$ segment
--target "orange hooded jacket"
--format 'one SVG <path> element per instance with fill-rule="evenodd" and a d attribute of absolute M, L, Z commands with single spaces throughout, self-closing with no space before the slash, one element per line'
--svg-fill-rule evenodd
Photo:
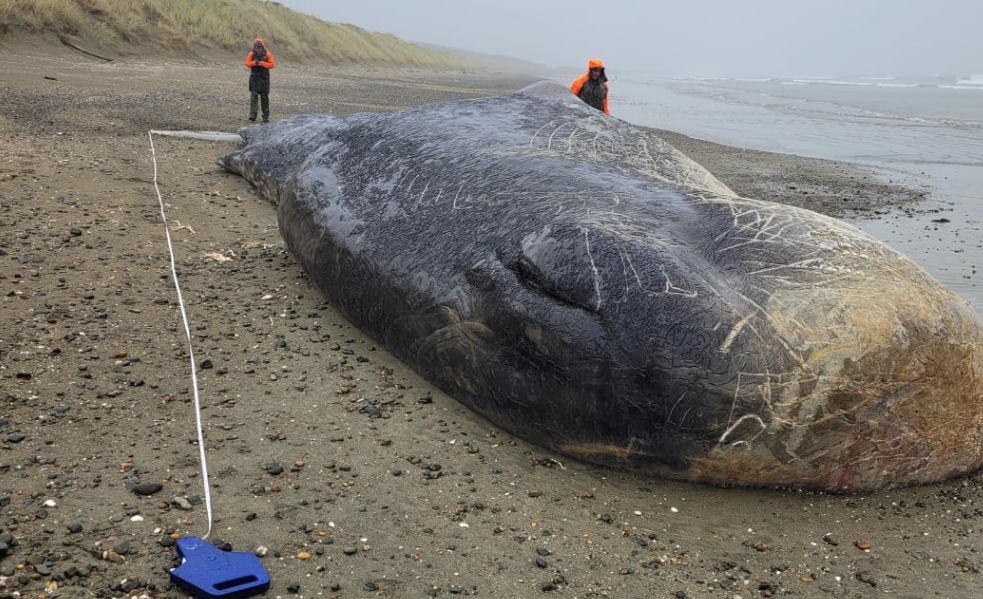
<path fill-rule="evenodd" d="M 250 68 L 255 66 L 259 66 L 269 69 L 275 68 L 275 63 L 273 55 L 269 50 L 266 50 L 266 61 L 254 61 L 254 54 L 251 50 L 246 58 L 245 65 Z M 265 43 L 262 38 L 256 37 L 255 41 L 260 43 L 265 47 Z"/>
<path fill-rule="evenodd" d="M 570 89 L 573 94 L 578 96 L 585 82 L 589 81 L 591 69 L 596 68 L 602 69 L 600 79 L 606 91 L 608 91 L 609 87 L 604 69 L 604 65 L 600 59 L 593 58 L 589 60 L 588 65 L 587 72 L 583 75 L 577 78 L 571 85 Z M 603 113 L 610 114 L 608 106 L 608 94 L 605 94 L 603 106 Z"/>

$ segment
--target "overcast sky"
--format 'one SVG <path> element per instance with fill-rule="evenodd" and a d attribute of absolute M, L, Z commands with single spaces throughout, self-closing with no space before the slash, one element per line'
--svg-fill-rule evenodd
<path fill-rule="evenodd" d="M 519 58 L 549 66 L 585 66 L 589 57 L 601 57 L 610 71 L 642 71 L 660 75 L 693 76 L 758 76 L 799 75 L 822 76 L 983 75 L 983 0 L 611 0 L 586 2 L 579 0 L 280 0 L 283 5 L 328 21 L 354 24 L 368 30 L 395 34 L 402 39 Z"/>

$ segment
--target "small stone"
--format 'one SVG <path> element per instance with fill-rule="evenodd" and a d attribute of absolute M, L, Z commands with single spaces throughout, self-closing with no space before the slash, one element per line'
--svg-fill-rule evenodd
<path fill-rule="evenodd" d="M 866 541 L 861 540 L 855 542 L 855 545 L 858 549 L 863 550 L 867 550 L 871 547 L 870 543 Z"/>
<path fill-rule="evenodd" d="M 343 553 L 347 555 L 353 555 L 357 553 L 357 548 L 356 548 L 352 546 L 347 546 L 343 548 Z"/>
<path fill-rule="evenodd" d="M 183 510 L 190 510 L 194 508 L 191 503 L 187 498 L 183 497 L 176 497 L 172 499 L 174 503 L 178 507 Z"/>
<path fill-rule="evenodd" d="M 143 482 L 142 483 L 138 483 L 132 486 L 131 491 L 139 495 L 149 496 L 162 490 L 163 486 L 160 482 Z"/>
<path fill-rule="evenodd" d="M 308 552 L 301 552 L 297 554 L 297 559 L 304 561 L 309 560 L 312 558 L 312 554 Z"/>
<path fill-rule="evenodd" d="M 259 545 L 261 546 L 257 546 L 253 553 L 258 557 L 265 557 L 269 551 L 267 547 L 265 546 Z"/>
<path fill-rule="evenodd" d="M 542 495 L 542 491 L 536 488 L 535 488 L 528 490 L 528 496 L 532 498 L 536 498 L 541 496 Z"/>
<path fill-rule="evenodd" d="M 80 523 L 74 522 L 75 523 L 70 523 L 66 525 L 66 529 L 67 529 L 69 533 L 76 534 L 82 532 L 83 528 Z"/>

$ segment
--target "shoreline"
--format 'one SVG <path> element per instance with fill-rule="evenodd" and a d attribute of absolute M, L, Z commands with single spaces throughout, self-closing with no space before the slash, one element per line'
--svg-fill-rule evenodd
<path fill-rule="evenodd" d="M 929 196 L 925 189 L 886 181 L 888 174 L 875 168 L 844 162 L 738 148 L 694 138 L 675 132 L 662 129 L 652 129 L 678 149 L 704 166 L 741 196 L 797 206 L 842 219 L 863 218 L 907 207 L 915 207 Z"/>
<path fill-rule="evenodd" d="M 197 362 L 215 524 L 210 541 L 265 554 L 260 560 L 273 580 L 269 597 L 413 597 L 470 595 L 492 597 L 765 597 L 974 596 L 981 583 L 979 512 L 983 503 L 983 474 L 934 485 L 849 496 L 705 486 L 641 477 L 573 462 L 513 438 L 432 387 L 330 309 L 279 240 L 275 210 L 240 178 L 222 171 L 213 160 L 238 144 L 155 137 L 157 177 L 165 207 Z M 0 595 L 184 597 L 167 579 L 166 568 L 174 566 L 173 536 L 203 535 L 207 524 L 194 426 L 187 345 L 170 273 L 147 133 L 150 129 L 235 131 L 247 123 L 246 71 L 237 64 L 126 60 L 110 63 L 54 50 L 37 54 L 9 51 L 0 58 L 0 131 L 0 387 Z M 922 192 L 886 184 L 856 165 L 741 150 L 665 132 L 667 139 L 743 195 L 821 209 L 834 216 L 884 210 L 916 200 Z M 507 92 L 533 80 L 496 73 L 284 66 L 273 71 L 272 119 L 302 112 L 348 113 Z"/>

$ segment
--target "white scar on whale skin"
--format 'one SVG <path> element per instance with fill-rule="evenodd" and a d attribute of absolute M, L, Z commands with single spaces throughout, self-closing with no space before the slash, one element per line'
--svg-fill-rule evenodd
<path fill-rule="evenodd" d="M 746 316 L 737 322 L 728 334 L 720 348 L 721 353 L 725 353 L 729 351 L 734 341 L 743 329 L 748 323 L 751 317 L 752 316 Z"/>
<path fill-rule="evenodd" d="M 458 209 L 460 208 L 457 203 L 458 199 L 460 196 L 464 186 L 465 186 L 466 182 L 462 182 L 455 196 L 452 201 L 452 209 Z"/>
<path fill-rule="evenodd" d="M 553 121 L 550 121 L 539 128 L 533 135 L 530 139 L 529 144 L 530 149 L 534 148 L 534 144 L 535 140 L 542 131 L 548 127 L 553 126 Z"/>
<path fill-rule="evenodd" d="M 599 310 L 602 302 L 601 297 L 600 280 L 600 276 L 592 254 L 589 235 L 589 229 L 581 227 L 585 237 L 586 251 L 590 264 L 593 277 L 595 291 L 597 298 L 595 309 Z"/>
<path fill-rule="evenodd" d="M 665 280 L 664 286 L 660 289 L 646 287 L 639 274 L 630 255 L 627 251 L 621 250 L 619 253 L 622 263 L 625 280 L 625 289 L 626 295 L 630 293 L 632 285 L 630 279 L 634 279 L 636 285 L 641 292 L 650 295 L 656 295 L 660 294 L 669 295 L 676 295 L 691 298 L 695 298 L 700 295 L 697 291 L 679 287 L 674 284 L 665 268 L 661 266 L 660 270 Z"/>
<path fill-rule="evenodd" d="M 548 139 L 547 145 L 547 149 L 552 150 L 553 143 L 553 139 L 556 135 L 567 123 L 561 123 L 561 125 L 555 129 Z"/>
<path fill-rule="evenodd" d="M 745 444 L 755 439 L 767 429 L 767 427 L 761 418 L 753 414 L 745 414 L 739 418 L 725 431 L 719 440 L 717 444 L 724 444 L 728 436 L 739 426 L 746 420 L 752 420 L 761 426 L 761 430 L 750 439 L 741 439 L 733 442 L 732 445 Z"/>
<path fill-rule="evenodd" d="M 423 203 L 424 197 L 429 188 L 429 180 L 428 180 L 425 185 L 424 189 L 422 191 L 416 204 L 416 208 L 419 208 Z"/>
<path fill-rule="evenodd" d="M 568 137 L 568 142 L 567 153 L 571 152 L 573 148 L 573 141 L 576 134 L 580 129 L 578 126 Z"/>
<path fill-rule="evenodd" d="M 668 414 L 666 418 L 666 423 L 672 425 L 672 416 L 678 406 L 686 396 L 688 392 L 684 392 L 677 400 L 673 405 Z M 681 418 L 679 424 L 680 426 L 685 418 L 685 413 L 682 420 Z"/>

